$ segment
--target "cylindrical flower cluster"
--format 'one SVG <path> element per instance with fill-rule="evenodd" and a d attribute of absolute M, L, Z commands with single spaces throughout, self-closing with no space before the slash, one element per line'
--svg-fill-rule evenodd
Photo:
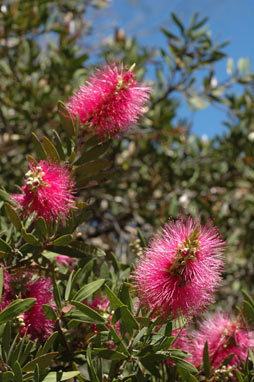
<path fill-rule="evenodd" d="M 55 324 L 55 322 L 46 318 L 43 311 L 43 304 L 51 305 L 54 309 L 54 301 L 52 280 L 50 278 L 40 277 L 33 279 L 33 275 L 29 273 L 24 273 L 13 275 L 9 274 L 5 269 L 4 274 L 4 285 L 2 298 L 2 302 L 0 306 L 0 311 L 7 307 L 7 306 L 19 296 L 21 298 L 36 298 L 35 304 L 26 312 L 19 316 L 20 326 L 20 332 L 22 335 L 26 334 L 30 335 L 33 340 L 38 339 L 47 339 L 52 334 Z"/>
<path fill-rule="evenodd" d="M 14 194 L 12 197 L 22 209 L 23 216 L 28 217 L 33 215 L 35 219 L 42 216 L 48 224 L 49 223 L 58 219 L 63 222 L 68 218 L 70 209 L 74 207 L 74 201 L 73 190 L 74 184 L 70 176 L 69 170 L 56 163 L 48 161 L 41 161 L 37 164 L 30 162 L 30 170 L 25 175 L 25 183 L 22 187 L 23 194 Z"/>
<path fill-rule="evenodd" d="M 165 225 L 161 232 L 152 239 L 143 256 L 141 257 L 133 276 L 137 292 L 142 305 L 151 310 L 156 314 L 160 314 L 164 317 L 170 314 L 174 317 L 184 314 L 185 316 L 190 317 L 203 310 L 209 303 L 213 301 L 213 294 L 221 279 L 221 275 L 223 264 L 222 255 L 224 248 L 224 242 L 218 233 L 216 228 L 209 221 L 205 226 L 201 226 L 199 221 L 195 221 L 190 218 L 182 218 L 175 222 L 171 221 Z"/>
<path fill-rule="evenodd" d="M 74 120 L 78 114 L 81 124 L 86 124 L 91 130 L 99 135 L 102 139 L 117 136 L 127 130 L 133 124 L 137 122 L 139 116 L 143 114 L 143 107 L 149 96 L 150 88 L 140 85 L 135 81 L 133 72 L 134 66 L 127 70 L 122 64 L 118 66 L 113 64 L 98 68 L 95 74 L 89 78 L 85 85 L 82 85 L 76 93 L 71 97 L 67 107 Z"/>

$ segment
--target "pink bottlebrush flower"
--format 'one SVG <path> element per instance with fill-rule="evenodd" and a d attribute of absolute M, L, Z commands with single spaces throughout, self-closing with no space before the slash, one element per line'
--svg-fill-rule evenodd
<path fill-rule="evenodd" d="M 69 268 L 69 269 L 73 269 L 73 262 L 74 264 L 76 260 L 75 259 L 65 255 L 57 255 L 55 259 L 57 263 L 58 263 Z"/>
<path fill-rule="evenodd" d="M 19 316 L 19 320 L 22 327 L 21 332 L 22 335 L 29 334 L 32 339 L 47 339 L 49 335 L 53 332 L 54 325 L 54 321 L 47 319 L 44 314 L 42 305 L 45 304 L 50 305 L 54 308 L 54 302 L 52 287 L 52 283 L 51 279 L 41 277 L 31 281 L 32 274 L 26 273 L 11 275 L 5 270 L 4 273 L 4 285 L 2 298 L 2 302 L 0 306 L 0 311 L 2 310 L 13 301 L 19 298 L 36 298 L 35 304 L 26 312 Z"/>
<path fill-rule="evenodd" d="M 97 69 L 95 75 L 89 78 L 85 85 L 81 86 L 77 92 L 70 98 L 67 108 L 74 120 L 77 113 L 81 123 L 86 124 L 102 138 L 109 137 L 113 137 L 127 130 L 133 124 L 137 122 L 139 116 L 143 114 L 142 109 L 149 96 L 150 88 L 139 85 L 134 79 L 134 75 L 132 71 L 135 67 L 133 66 L 127 71 L 122 64 L 118 68 L 116 64 L 111 64 Z"/>
<path fill-rule="evenodd" d="M 221 257 L 223 251 L 224 243 L 217 231 L 209 222 L 204 226 L 200 226 L 199 221 L 194 221 L 190 218 L 182 218 L 175 222 L 171 221 L 163 228 L 161 233 L 155 236 L 141 258 L 134 273 L 133 277 L 141 304 L 147 308 L 153 310 L 154 314 L 160 314 L 164 317 L 170 314 L 174 317 L 184 314 L 189 317 L 203 310 L 213 299 L 212 295 L 221 279 L 221 274 L 223 263 Z"/>
<path fill-rule="evenodd" d="M 36 165 L 30 161 L 30 169 L 26 174 L 25 183 L 22 188 L 23 194 L 12 194 L 12 198 L 22 207 L 24 216 L 29 216 L 35 213 L 35 218 L 40 216 L 44 218 L 47 223 L 54 221 L 58 218 L 62 221 L 65 221 L 68 217 L 70 208 L 74 208 L 73 185 L 68 169 L 59 165 L 59 164 L 46 161 L 41 161 Z"/>
<path fill-rule="evenodd" d="M 52 320 L 46 318 L 43 311 L 43 304 L 51 305 L 53 308 L 54 306 L 53 300 L 54 302 L 52 287 L 52 280 L 42 277 L 37 279 L 29 282 L 25 284 L 26 292 L 26 298 L 36 298 L 36 302 L 28 311 L 23 314 L 23 318 L 25 326 L 23 330 L 29 334 L 32 339 L 41 338 L 45 340 L 52 334 L 54 328 L 55 322 Z"/>
<path fill-rule="evenodd" d="M 241 362 L 245 362 L 248 353 L 248 349 L 250 346 L 254 347 L 254 333 L 248 331 L 244 324 L 241 320 L 229 318 L 226 314 L 217 313 L 216 315 L 208 317 L 201 325 L 199 331 L 195 331 L 192 335 L 193 339 L 192 344 L 192 348 L 189 353 L 192 353 L 191 363 L 198 367 L 202 364 L 203 352 L 206 341 L 208 341 L 208 346 L 211 365 L 216 369 L 220 367 L 225 359 L 231 354 L 235 354 L 229 363 L 229 366 L 239 366 Z"/>

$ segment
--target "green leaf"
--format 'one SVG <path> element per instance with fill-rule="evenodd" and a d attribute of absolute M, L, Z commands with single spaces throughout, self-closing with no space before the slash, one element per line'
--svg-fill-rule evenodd
<path fill-rule="evenodd" d="M 67 372 L 51 372 L 44 378 L 42 382 L 56 382 L 65 381 L 71 379 L 80 375 L 80 372 L 78 371 L 71 371 Z"/>
<path fill-rule="evenodd" d="M 208 341 L 206 341 L 203 351 L 203 364 L 206 378 L 209 378 L 210 374 L 210 363 L 209 354 L 208 345 Z"/>
<path fill-rule="evenodd" d="M 129 288 L 129 284 L 125 283 L 124 282 L 121 286 L 120 291 L 120 297 L 121 301 L 125 304 L 132 313 L 134 312 L 134 309 L 132 299 L 130 295 Z"/>
<path fill-rule="evenodd" d="M 47 319 L 53 320 L 57 320 L 57 316 L 54 309 L 53 310 L 52 306 L 45 304 L 42 305 L 44 314 Z"/>
<path fill-rule="evenodd" d="M 6 201 L 5 206 L 6 212 L 8 217 L 12 223 L 15 227 L 17 231 L 20 231 L 22 227 L 22 224 L 19 216 L 12 206 L 8 203 Z"/>
<path fill-rule="evenodd" d="M 22 300 L 18 299 L 13 302 L 6 307 L 5 309 L 0 312 L 0 325 L 14 318 L 30 309 L 34 304 L 36 302 L 36 298 L 29 298 Z"/>
<path fill-rule="evenodd" d="M 44 354 L 32 360 L 22 367 L 22 370 L 24 373 L 33 371 L 34 370 L 36 365 L 38 365 L 40 370 L 44 370 L 43 371 L 50 365 L 52 359 L 56 357 L 57 354 L 58 356 L 58 352 L 52 352 L 50 353 Z"/>
<path fill-rule="evenodd" d="M 87 244 L 81 241 L 75 241 L 70 245 L 73 247 L 79 250 L 85 254 L 85 255 L 94 257 L 94 256 L 98 257 L 102 257 L 106 256 L 106 253 L 102 250 L 101 249 L 89 244 Z"/>
<path fill-rule="evenodd" d="M 35 225 L 36 233 L 38 233 L 38 237 L 39 237 L 41 241 L 41 239 L 49 237 L 48 236 L 48 230 L 46 222 L 44 218 L 43 217 L 39 217 L 36 222 Z"/>
<path fill-rule="evenodd" d="M 18 361 L 15 361 L 14 365 L 13 366 L 14 377 L 13 382 L 22 382 L 23 380 L 21 367 Z"/>
<path fill-rule="evenodd" d="M 72 235 L 68 234 L 66 235 L 62 235 L 64 236 L 59 237 L 52 242 L 53 245 L 58 246 L 64 246 L 70 244 L 73 240 Z"/>
<path fill-rule="evenodd" d="M 7 244 L 4 240 L 0 238 L 0 251 L 7 253 L 11 253 L 12 251 L 12 249 L 9 244 Z"/>
<path fill-rule="evenodd" d="M 84 209 L 88 207 L 88 204 L 84 202 L 76 202 L 75 205 L 77 208 L 81 210 Z"/>
<path fill-rule="evenodd" d="M 131 348 L 135 348 L 135 347 L 141 340 L 145 333 L 147 329 L 145 326 L 144 328 L 142 328 L 136 336 L 135 336 L 131 345 Z"/>
<path fill-rule="evenodd" d="M 153 359 L 154 358 L 149 357 L 148 359 L 147 357 L 145 358 L 140 359 L 141 364 L 153 375 L 157 378 L 157 380 L 158 382 L 161 378 L 161 376 L 156 366 L 152 363 Z"/>
<path fill-rule="evenodd" d="M 63 102 L 59 101 L 58 104 L 58 110 L 62 126 L 69 136 L 69 137 L 73 137 L 75 134 L 75 130 L 74 125 L 71 114 L 69 112 L 66 108 L 65 104 Z"/>
<path fill-rule="evenodd" d="M 243 311 L 244 315 L 247 320 L 254 321 L 254 308 L 250 303 L 249 301 L 244 300 L 243 303 Z"/>
<path fill-rule="evenodd" d="M 175 40 L 179 40 L 177 36 L 176 36 L 172 33 L 163 27 L 160 28 L 161 30 L 164 34 L 164 35 L 170 39 Z"/>
<path fill-rule="evenodd" d="M 92 360 L 91 348 L 91 344 L 89 344 L 87 348 L 87 361 L 89 373 L 91 381 L 92 382 L 100 382 L 96 373 Z"/>
<path fill-rule="evenodd" d="M 55 277 L 54 275 L 53 282 L 53 287 L 54 299 L 59 310 L 60 312 L 62 308 L 61 297 L 58 284 L 55 278 Z"/>
<path fill-rule="evenodd" d="M 120 337 L 117 333 L 113 326 L 111 324 L 110 328 L 110 332 L 113 338 L 114 343 L 117 345 L 117 350 L 119 350 L 123 353 L 127 355 L 127 357 L 130 357 L 130 354 L 127 348 L 124 343 Z"/>
<path fill-rule="evenodd" d="M 184 369 L 189 371 L 190 372 L 198 373 L 198 370 L 193 365 L 186 361 L 181 358 L 171 355 L 172 356 L 168 357 L 176 363 L 176 365 L 178 365 Z"/>
<path fill-rule="evenodd" d="M 102 323 L 106 323 L 106 320 L 98 313 L 86 305 L 80 302 L 72 300 L 71 303 L 73 305 L 80 311 L 92 319 L 98 321 Z"/>
<path fill-rule="evenodd" d="M 171 16 L 175 23 L 179 28 L 182 34 L 184 31 L 184 27 L 180 20 L 179 19 L 174 12 L 171 12 Z"/>
<path fill-rule="evenodd" d="M 43 145 L 46 152 L 51 159 L 55 162 L 60 162 L 60 158 L 57 150 L 53 143 L 45 136 L 43 138 Z"/>
<path fill-rule="evenodd" d="M 80 158 L 75 162 L 75 165 L 81 165 L 90 161 L 93 161 L 105 154 L 112 145 L 112 141 L 111 140 L 106 143 L 97 145 L 96 147 L 84 152 Z"/>
<path fill-rule="evenodd" d="M 22 366 L 26 361 L 29 356 L 34 345 L 35 344 L 31 341 L 29 341 L 26 346 L 20 358 L 19 359 L 20 365 Z"/>
<path fill-rule="evenodd" d="M 10 195 L 4 190 L 2 189 L 0 189 L 0 200 L 7 202 L 9 202 L 11 199 Z"/>
<path fill-rule="evenodd" d="M 198 379 L 194 376 L 188 371 L 188 370 L 181 368 L 178 364 L 177 369 L 181 377 L 181 380 L 185 382 L 198 382 Z"/>
<path fill-rule="evenodd" d="M 63 148 L 63 144 L 59 135 L 56 130 L 53 130 L 53 132 L 55 140 L 55 145 L 59 155 L 60 158 L 63 162 L 65 159 L 65 154 Z"/>
<path fill-rule="evenodd" d="M 80 290 L 74 295 L 73 300 L 77 301 L 81 301 L 86 299 L 91 295 L 97 291 L 105 282 L 105 279 L 98 279 L 100 280 L 96 280 L 80 288 Z"/>
<path fill-rule="evenodd" d="M 93 350 L 99 357 L 110 360 L 123 360 L 128 358 L 129 357 L 125 355 L 127 354 L 124 354 L 115 350 L 106 349 L 102 348 L 94 348 Z"/>
<path fill-rule="evenodd" d="M 242 290 L 242 294 L 244 295 L 245 300 L 249 302 L 253 307 L 254 309 L 254 301 L 248 293 L 244 290 Z"/>
<path fill-rule="evenodd" d="M 71 273 L 68 280 L 65 291 L 65 301 L 68 301 L 69 299 L 72 287 L 72 280 L 74 272 L 75 271 L 71 272 Z"/>
<path fill-rule="evenodd" d="M 87 178 L 94 176 L 101 171 L 111 166 L 112 162 L 106 159 L 97 159 L 99 160 L 92 161 L 76 167 L 74 171 L 75 176 L 76 176 L 78 181 L 80 181 L 80 178 L 84 177 Z"/>
<path fill-rule="evenodd" d="M 125 329 L 130 333 L 128 334 L 132 335 L 133 329 L 138 329 L 139 327 L 138 323 L 135 318 L 134 318 L 126 305 L 117 308 L 113 316 L 112 323 L 114 323 L 118 320 L 120 319 L 120 323 L 124 324 L 124 329 Z"/>
<path fill-rule="evenodd" d="M 5 371 L 7 372 L 3 372 L 1 382 L 9 382 L 13 380 L 14 374 L 14 373 L 10 371 Z"/>
<path fill-rule="evenodd" d="M 110 301 L 110 303 L 113 309 L 116 309 L 124 305 L 121 301 L 109 287 L 108 287 L 106 283 L 104 287 L 106 292 L 106 293 Z"/>
<path fill-rule="evenodd" d="M 29 244 L 36 246 L 41 246 L 41 242 L 32 234 L 31 233 L 27 233 L 24 227 L 22 227 L 21 230 L 21 234 L 25 241 Z"/>
<path fill-rule="evenodd" d="M 58 336 L 58 332 L 53 332 L 55 333 L 52 333 L 45 343 L 42 349 L 42 354 L 46 354 L 50 350 L 53 345 L 55 341 Z"/>
<path fill-rule="evenodd" d="M 45 151 L 36 134 L 32 132 L 32 135 L 31 135 L 35 151 L 38 157 L 38 158 L 43 160 L 47 159 L 47 153 Z"/>

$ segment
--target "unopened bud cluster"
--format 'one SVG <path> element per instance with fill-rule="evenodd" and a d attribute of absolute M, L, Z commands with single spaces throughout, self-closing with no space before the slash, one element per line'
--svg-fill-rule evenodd
<path fill-rule="evenodd" d="M 45 187 L 47 186 L 46 182 L 43 181 L 43 177 L 45 176 L 45 172 L 43 171 L 42 167 L 38 166 L 33 169 L 30 169 L 25 175 L 26 179 L 25 182 L 29 189 L 32 190 L 36 190 L 39 186 L 43 185 Z"/>
<path fill-rule="evenodd" d="M 141 256 L 143 252 L 143 248 L 142 248 L 140 239 L 136 239 L 136 240 L 130 243 L 130 247 L 133 253 L 138 257 L 140 257 Z"/>

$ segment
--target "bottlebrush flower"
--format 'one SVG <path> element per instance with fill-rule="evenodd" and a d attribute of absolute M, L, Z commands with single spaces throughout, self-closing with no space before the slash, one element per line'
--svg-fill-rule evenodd
<path fill-rule="evenodd" d="M 81 86 L 77 92 L 70 98 L 67 108 L 74 120 L 77 113 L 81 123 L 86 124 L 102 138 L 113 137 L 127 130 L 132 124 L 136 123 L 139 116 L 143 114 L 142 109 L 149 96 L 150 88 L 139 85 L 134 79 L 134 75 L 132 71 L 135 67 L 133 66 L 127 71 L 122 64 L 118 67 L 114 64 L 98 68 L 94 76 L 89 78 L 85 85 Z"/>
<path fill-rule="evenodd" d="M 164 317 L 170 313 L 174 318 L 182 314 L 189 317 L 203 310 L 213 299 L 212 295 L 221 279 L 221 274 L 223 263 L 221 257 L 223 251 L 224 243 L 217 231 L 209 222 L 204 226 L 200 226 L 199 221 L 194 221 L 190 218 L 182 218 L 175 222 L 171 221 L 164 226 L 161 233 L 155 236 L 139 262 L 133 276 L 137 291 L 141 304 L 148 308 L 153 310 L 154 314 L 160 314 Z"/>
<path fill-rule="evenodd" d="M 68 217 L 70 208 L 74 208 L 73 204 L 74 200 L 73 193 L 73 184 L 68 169 L 63 167 L 58 164 L 47 161 L 41 161 L 36 165 L 30 161 L 30 170 L 25 175 L 25 183 L 22 188 L 23 194 L 12 194 L 12 198 L 22 207 L 24 216 L 29 216 L 35 213 L 35 218 L 40 216 L 44 218 L 47 223 L 54 221 L 58 218 L 62 221 L 65 221 Z"/>
<path fill-rule="evenodd" d="M 69 268 L 69 269 L 73 269 L 73 262 L 74 264 L 76 260 L 73 258 L 69 256 L 63 255 L 57 255 L 55 259 L 57 263 L 58 263 Z"/>
<path fill-rule="evenodd" d="M 42 305 L 45 304 L 50 305 L 54 308 L 54 301 L 52 289 L 52 283 L 51 279 L 40 277 L 32 281 L 31 279 L 33 275 L 29 273 L 23 273 L 20 275 L 10 275 L 5 269 L 4 274 L 4 286 L 2 300 L 0 307 L 0 311 L 2 310 L 13 301 L 18 298 L 36 298 L 35 304 L 26 312 L 19 316 L 19 320 L 22 327 L 21 334 L 25 334 L 26 333 L 30 335 L 32 339 L 47 339 L 53 331 L 54 325 L 54 321 L 46 318 L 44 314 Z"/>
<path fill-rule="evenodd" d="M 229 366 L 240 366 L 240 363 L 245 361 L 248 354 L 248 348 L 254 346 L 254 333 L 248 331 L 243 322 L 239 319 L 233 319 L 225 314 L 217 313 L 216 315 L 208 317 L 201 325 L 199 331 L 195 331 L 192 335 L 193 339 L 190 353 L 192 353 L 191 363 L 198 367 L 202 364 L 203 352 L 206 341 L 208 341 L 208 346 L 211 365 L 216 369 L 220 367 L 225 359 L 231 354 L 235 354 L 229 363 Z"/>

